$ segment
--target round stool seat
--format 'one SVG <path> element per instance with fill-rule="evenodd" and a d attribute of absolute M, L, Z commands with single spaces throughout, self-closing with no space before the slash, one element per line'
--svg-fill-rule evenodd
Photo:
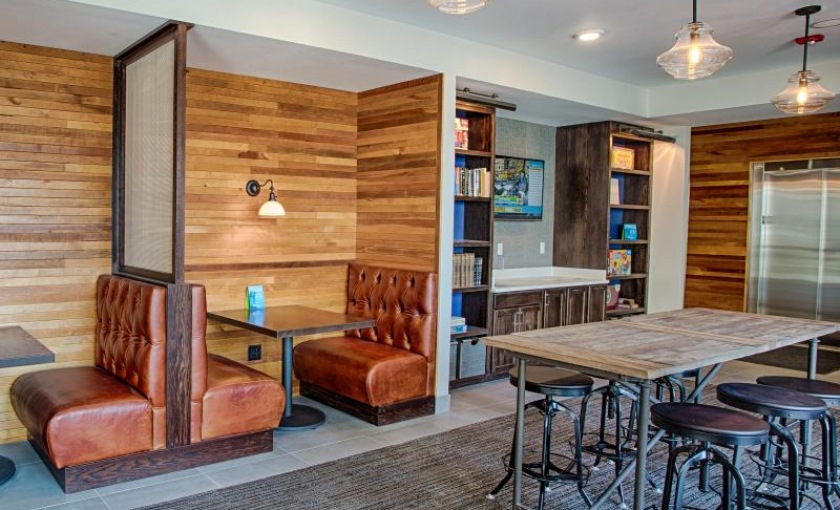
<path fill-rule="evenodd" d="M 757 413 L 766 416 L 802 420 L 813 420 L 821 418 L 827 410 L 825 402 L 808 394 L 786 388 L 747 383 L 727 383 L 717 386 L 717 399 L 723 403 L 740 409 Z"/>
<path fill-rule="evenodd" d="M 805 393 L 815 397 L 821 399 L 830 405 L 836 405 L 840 404 L 840 384 L 832 382 L 798 377 L 774 376 L 764 376 L 757 379 L 757 384 L 785 388 Z"/>
<path fill-rule="evenodd" d="M 697 369 L 691 369 L 676 373 L 667 377 L 684 378 L 692 378 L 698 376 L 700 369 L 696 368 Z"/>
<path fill-rule="evenodd" d="M 709 405 L 688 403 L 661 403 L 651 406 L 651 417 L 654 424 L 663 429 L 693 440 L 721 445 L 742 446 L 750 446 L 762 444 L 768 439 L 770 429 L 767 423 L 752 416 L 733 410 Z"/>
<path fill-rule="evenodd" d="M 582 396 L 590 392 L 594 384 L 594 379 L 578 372 L 555 367 L 535 366 L 529 366 L 526 370 L 526 381 L 525 389 L 530 392 L 553 396 L 572 397 Z M 514 368 L 509 371 L 511 385 L 518 385 L 518 368 Z"/>

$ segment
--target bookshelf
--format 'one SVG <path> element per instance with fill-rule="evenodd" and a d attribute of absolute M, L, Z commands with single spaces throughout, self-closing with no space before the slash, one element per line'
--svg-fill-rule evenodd
<path fill-rule="evenodd" d="M 451 357 L 458 362 L 459 367 L 464 365 L 461 361 L 471 356 L 479 356 L 472 365 L 481 365 L 481 370 L 465 374 L 451 369 L 450 380 L 451 387 L 472 383 L 484 378 L 484 346 L 477 339 L 488 334 L 490 315 L 490 297 L 493 255 L 493 182 L 495 143 L 495 109 L 458 101 L 456 105 L 456 129 L 454 211 L 452 306 L 452 317 L 464 317 L 466 324 L 466 331 L 451 334 Z"/>
<path fill-rule="evenodd" d="M 606 269 L 611 291 L 618 288 L 618 295 L 624 302 L 622 306 L 606 310 L 606 318 L 617 318 L 646 312 L 649 268 L 649 250 L 653 141 L 627 132 L 624 125 L 614 122 L 600 122 L 557 128 L 557 182 L 555 192 L 555 233 L 553 263 L 558 266 Z M 629 257 L 629 274 L 611 274 L 609 260 L 624 261 Z M 635 238 L 625 235 L 625 226 L 635 225 Z M 627 257 L 622 257 L 620 250 L 626 250 Z"/>

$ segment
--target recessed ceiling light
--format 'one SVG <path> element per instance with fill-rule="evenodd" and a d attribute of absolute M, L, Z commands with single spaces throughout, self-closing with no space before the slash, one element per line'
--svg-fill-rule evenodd
<path fill-rule="evenodd" d="M 598 29 L 589 29 L 574 34 L 573 38 L 578 40 L 582 42 L 589 42 L 594 41 L 600 38 L 604 34 L 604 30 Z"/>
<path fill-rule="evenodd" d="M 840 26 L 840 18 L 834 18 L 832 19 L 827 19 L 815 22 L 811 24 L 811 28 L 825 28 L 829 27 Z"/>

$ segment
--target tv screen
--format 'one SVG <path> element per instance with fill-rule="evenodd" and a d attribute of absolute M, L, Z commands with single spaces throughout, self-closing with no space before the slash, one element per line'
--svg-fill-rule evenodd
<path fill-rule="evenodd" d="M 543 213 L 543 191 L 545 162 L 541 160 L 497 155 L 495 160 L 494 209 L 495 219 L 542 219 Z"/>

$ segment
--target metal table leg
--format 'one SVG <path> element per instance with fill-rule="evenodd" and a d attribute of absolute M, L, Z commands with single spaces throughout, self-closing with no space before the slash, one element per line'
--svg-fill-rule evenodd
<path fill-rule="evenodd" d="M 649 422 L 650 418 L 650 394 L 653 381 L 645 380 L 639 383 L 640 388 L 639 405 L 639 416 L 637 442 L 637 453 L 634 502 L 634 510 L 644 510 L 645 506 L 646 466 L 648 447 Z"/>
<path fill-rule="evenodd" d="M 522 469 L 524 442 L 524 417 L 526 374 L 526 361 L 523 357 L 518 359 L 518 366 L 517 402 L 516 419 L 514 441 L 514 478 L 513 501 L 512 509 L 516 510 L 521 508 L 522 478 Z"/>
<path fill-rule="evenodd" d="M 323 424 L 326 420 L 325 414 L 319 409 L 309 406 L 301 404 L 294 404 L 292 399 L 293 373 L 292 361 L 293 351 L 293 338 L 289 336 L 282 339 L 282 382 L 285 388 L 286 394 L 286 399 L 283 417 L 278 427 L 279 430 L 302 430 L 315 428 Z"/>

